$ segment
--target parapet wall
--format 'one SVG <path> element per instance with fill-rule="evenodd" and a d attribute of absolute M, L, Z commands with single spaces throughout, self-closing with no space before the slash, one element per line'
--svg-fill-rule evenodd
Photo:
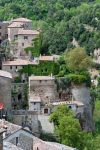
<path fill-rule="evenodd" d="M 38 120 L 38 116 L 36 111 L 24 110 L 13 110 L 12 113 L 13 119 L 13 123 L 24 127 L 27 128 L 29 128 L 37 137 L 39 134 L 39 129 Z"/>

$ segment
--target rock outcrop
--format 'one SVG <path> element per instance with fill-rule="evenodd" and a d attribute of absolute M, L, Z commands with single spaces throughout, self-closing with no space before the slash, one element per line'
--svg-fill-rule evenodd
<path fill-rule="evenodd" d="M 83 110 L 81 114 L 81 112 L 77 112 L 77 118 L 79 119 L 82 129 L 85 129 L 83 130 L 90 132 L 88 131 L 93 131 L 94 129 L 94 125 L 92 111 L 92 106 L 93 108 L 92 103 L 92 99 L 90 95 L 90 91 L 89 88 L 88 88 L 84 85 L 75 85 L 73 86 L 72 87 L 72 95 L 75 100 L 81 101 L 84 105 L 84 112 Z"/>

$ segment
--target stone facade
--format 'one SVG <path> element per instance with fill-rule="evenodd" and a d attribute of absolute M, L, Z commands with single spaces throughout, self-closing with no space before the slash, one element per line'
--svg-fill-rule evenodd
<path fill-rule="evenodd" d="M 0 22 L 0 45 L 6 38 L 7 40 L 8 35 L 7 31 L 7 27 L 9 24 L 9 22 Z"/>
<path fill-rule="evenodd" d="M 16 35 L 18 35 L 18 32 L 19 30 L 24 28 L 25 30 L 28 29 L 32 29 L 32 21 L 24 18 L 20 18 L 12 20 L 11 21 L 11 22 L 9 26 L 8 27 L 8 39 L 10 42 L 16 40 Z"/>
<path fill-rule="evenodd" d="M 27 97 L 29 96 L 24 96 L 28 94 L 27 91 L 28 93 L 28 88 L 27 84 L 28 86 L 27 82 L 23 83 L 12 83 L 12 108 L 15 109 L 24 109 L 22 108 L 26 105 L 28 105 L 27 102 Z"/>
<path fill-rule="evenodd" d="M 8 137 L 4 139 L 4 141 L 9 142 L 15 145 L 24 150 L 33 150 L 33 134 L 30 132 L 26 130 L 22 129 L 19 130 Z"/>
<path fill-rule="evenodd" d="M 3 146 L 3 150 L 24 150 L 18 147 L 13 144 L 12 144 L 9 142 L 4 142 Z"/>
<path fill-rule="evenodd" d="M 15 124 L 25 127 L 29 128 L 35 135 L 39 136 L 39 129 L 38 120 L 38 116 L 36 111 L 32 111 L 26 110 L 28 111 L 24 110 L 22 110 L 16 111 L 16 110 L 12 112 L 13 120 L 14 124 Z"/>
<path fill-rule="evenodd" d="M 50 103 L 58 100 L 58 95 L 55 82 L 55 78 L 54 77 L 46 76 L 33 76 L 29 77 L 29 109 L 34 110 L 34 106 L 37 102 L 38 104 L 38 98 L 35 97 L 39 97 L 41 102 L 41 108 L 49 105 Z"/>
<path fill-rule="evenodd" d="M 20 70 L 24 67 L 22 66 L 18 65 L 20 66 L 14 65 L 10 66 L 12 65 L 2 65 L 2 70 L 10 72 L 13 76 L 14 77 L 18 77 L 19 75 L 18 69 L 19 70 Z"/>
<path fill-rule="evenodd" d="M 3 150 L 3 134 L 5 131 L 2 127 L 0 130 L 0 150 Z"/>
<path fill-rule="evenodd" d="M 12 77 L 10 73 L 4 71 L 0 71 L 0 102 L 3 103 L 5 108 L 7 109 L 11 109 L 11 87 Z"/>
<path fill-rule="evenodd" d="M 9 26 L 8 27 L 8 39 L 10 43 L 10 47 L 14 47 L 13 48 L 11 51 L 11 52 L 13 56 L 13 57 L 17 58 L 27 56 L 27 55 L 24 50 L 27 47 L 32 46 L 33 40 L 33 39 L 37 37 L 38 34 L 39 36 L 39 32 L 35 30 L 32 30 L 32 20 L 30 20 L 26 18 L 20 18 L 12 20 Z"/>

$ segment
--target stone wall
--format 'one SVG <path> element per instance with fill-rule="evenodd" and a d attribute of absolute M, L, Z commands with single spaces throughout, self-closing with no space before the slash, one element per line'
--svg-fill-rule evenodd
<path fill-rule="evenodd" d="M 28 90 L 27 87 L 28 89 L 27 83 L 12 83 L 12 108 L 17 109 L 23 109 L 23 107 L 26 108 L 23 106 L 28 105 L 28 103 L 27 100 L 28 102 L 27 97 L 29 96 L 25 97 L 26 93 L 27 95 Z"/>
<path fill-rule="evenodd" d="M 85 85 L 81 85 L 79 86 L 73 86 L 72 89 L 72 94 L 74 99 L 80 101 L 84 104 L 84 110 L 83 110 L 79 112 L 77 112 L 77 117 L 79 118 L 81 126 L 84 130 L 88 131 L 92 131 L 94 130 L 94 126 L 92 112 L 92 107 L 91 102 L 92 104 L 92 99 L 90 95 L 90 92 L 89 87 L 88 89 Z"/>
<path fill-rule="evenodd" d="M 13 123 L 24 127 L 28 127 L 36 136 L 39 136 L 39 127 L 38 120 L 38 116 L 36 111 L 32 111 L 26 110 L 28 111 L 24 110 L 17 110 L 19 111 L 15 110 L 17 111 L 12 111 L 13 121 Z"/>
<path fill-rule="evenodd" d="M 24 67 L 22 66 L 13 66 L 9 65 L 11 66 L 7 65 L 2 65 L 2 70 L 7 71 L 11 73 L 13 77 L 18 77 L 19 75 L 18 69 L 19 70 L 20 70 Z"/>
<path fill-rule="evenodd" d="M 4 77 L 0 76 L 0 102 L 4 103 L 5 107 L 5 108 L 10 109 L 11 109 L 11 79 L 9 78 Z"/>
<path fill-rule="evenodd" d="M 41 100 L 43 104 L 49 104 L 47 103 L 52 102 L 58 100 L 58 97 L 57 88 L 54 80 L 46 80 L 42 81 L 30 81 L 29 90 L 29 98 L 31 99 L 37 96 L 40 97 Z"/>
<path fill-rule="evenodd" d="M 26 131 L 26 133 L 18 131 L 18 133 L 15 133 L 14 138 L 13 136 L 7 139 L 4 140 L 8 142 L 9 142 L 15 145 L 16 145 L 24 150 L 34 150 L 32 149 L 33 147 L 33 140 L 32 136 L 28 135 Z M 17 141 L 16 141 L 16 137 L 17 139 Z M 18 142 L 19 143 L 15 143 L 17 142 Z"/>

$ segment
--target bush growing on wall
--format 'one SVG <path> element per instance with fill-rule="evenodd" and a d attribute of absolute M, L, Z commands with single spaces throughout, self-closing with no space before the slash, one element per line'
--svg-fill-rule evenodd
<path fill-rule="evenodd" d="M 40 54 L 39 50 L 38 50 L 33 47 L 28 47 L 24 49 L 27 54 L 28 54 L 30 51 L 33 57 L 38 57 Z"/>

